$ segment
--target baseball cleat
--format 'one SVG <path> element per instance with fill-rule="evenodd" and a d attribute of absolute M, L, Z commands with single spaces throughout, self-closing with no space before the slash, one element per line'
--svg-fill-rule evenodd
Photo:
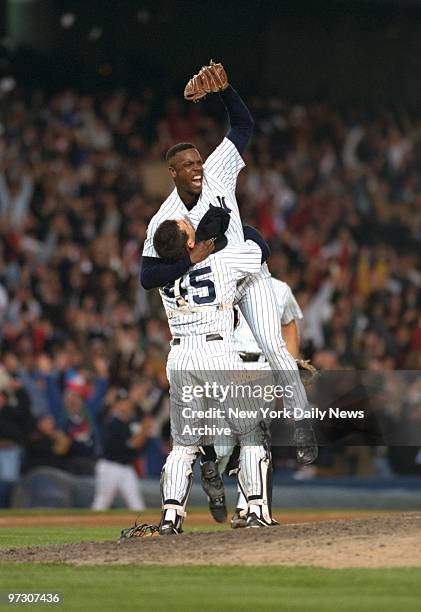
<path fill-rule="evenodd" d="M 317 459 L 318 455 L 318 449 L 317 440 L 314 431 L 311 427 L 301 427 L 297 426 L 294 435 L 294 441 L 296 445 L 296 459 L 299 464 L 304 465 L 309 465 Z"/>
<path fill-rule="evenodd" d="M 271 522 L 270 526 L 279 526 L 280 524 L 277 520 L 272 517 L 271 518 Z"/>
<path fill-rule="evenodd" d="M 247 520 L 247 516 L 241 514 L 242 510 L 237 508 L 231 519 L 230 523 L 232 529 L 242 528 L 246 527 Z"/>
<path fill-rule="evenodd" d="M 251 513 L 247 516 L 246 523 L 246 528 L 265 528 L 271 526 L 264 519 L 260 518 L 255 514 L 257 513 Z"/>
<path fill-rule="evenodd" d="M 159 534 L 162 535 L 177 535 L 181 533 L 181 531 L 177 530 L 177 529 L 172 521 L 165 521 L 160 525 L 159 530 Z"/>
<path fill-rule="evenodd" d="M 223 482 L 218 470 L 216 463 L 212 461 L 208 461 L 201 464 L 201 481 L 202 487 L 209 499 L 209 509 L 215 521 L 222 523 L 226 521 L 227 517 L 227 511 L 225 499 L 225 494 Z"/>

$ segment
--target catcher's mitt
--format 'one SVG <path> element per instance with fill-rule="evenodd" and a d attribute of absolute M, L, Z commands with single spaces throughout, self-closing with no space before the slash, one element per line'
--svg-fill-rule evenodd
<path fill-rule="evenodd" d="M 215 63 L 211 60 L 209 65 L 202 67 L 198 74 L 194 75 L 188 82 L 184 90 L 184 96 L 186 100 L 197 102 L 202 99 L 208 94 L 225 90 L 229 86 L 227 74 L 221 63 Z"/>
<path fill-rule="evenodd" d="M 301 380 L 304 386 L 308 386 L 313 383 L 314 383 L 316 379 L 320 376 L 320 372 L 313 366 L 309 360 L 299 359 L 295 359 L 299 370 Z"/>
<path fill-rule="evenodd" d="M 142 523 L 144 524 L 138 524 L 135 522 L 134 526 L 127 528 L 121 530 L 120 537 L 118 541 L 119 544 L 128 539 L 135 537 L 144 537 L 159 536 L 159 528 L 157 525 Z"/>

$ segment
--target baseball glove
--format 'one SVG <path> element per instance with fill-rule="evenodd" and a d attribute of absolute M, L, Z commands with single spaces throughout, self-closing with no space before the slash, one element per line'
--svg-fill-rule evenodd
<path fill-rule="evenodd" d="M 308 386 L 315 382 L 316 379 L 320 376 L 320 372 L 313 366 L 309 360 L 299 359 L 295 359 L 299 370 L 301 380 L 304 386 Z"/>
<path fill-rule="evenodd" d="M 157 525 L 147 524 L 139 524 L 136 523 L 131 527 L 123 529 L 121 531 L 120 537 L 118 541 L 119 544 L 128 539 L 135 537 L 142 537 L 159 536 L 159 528 Z"/>
<path fill-rule="evenodd" d="M 227 74 L 221 63 L 215 63 L 211 60 L 209 65 L 202 67 L 198 74 L 194 75 L 188 82 L 184 90 L 184 98 L 190 101 L 197 102 L 202 99 L 208 94 L 225 90 L 229 86 Z"/>

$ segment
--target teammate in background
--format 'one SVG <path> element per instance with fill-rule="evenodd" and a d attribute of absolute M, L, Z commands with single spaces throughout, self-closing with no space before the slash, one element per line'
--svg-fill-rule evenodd
<path fill-rule="evenodd" d="M 97 461 L 95 480 L 95 496 L 92 506 L 92 510 L 106 510 L 111 507 L 115 497 L 119 493 L 129 508 L 134 510 L 141 511 L 145 509 L 145 504 L 139 488 L 139 482 L 133 464 L 150 435 L 151 429 L 151 419 L 147 417 L 140 422 L 135 406 L 126 389 L 119 389 L 111 409 L 111 413 L 103 425 L 103 457 Z"/>
<path fill-rule="evenodd" d="M 257 232 L 256 242 L 249 240 L 229 245 L 224 235 L 230 219 L 226 211 L 212 207 L 199 224 L 197 235 L 202 231 L 209 231 L 208 236 L 216 237 L 214 253 L 201 263 L 197 264 L 172 286 L 163 287 L 160 291 L 173 338 L 167 364 L 167 374 L 170 385 L 170 412 L 173 447 L 164 466 L 161 479 L 162 509 L 160 534 L 181 534 L 186 505 L 191 486 L 193 465 L 200 453 L 200 445 L 214 443 L 215 435 L 202 433 L 203 418 L 196 413 L 208 410 L 215 402 L 205 397 L 195 397 L 193 404 L 194 411 L 189 419 L 184 416 L 185 400 L 183 396 L 186 388 L 206 384 L 215 372 L 245 371 L 244 365 L 235 349 L 233 337 L 234 323 L 233 302 L 239 281 L 251 274 L 257 274 L 269 254 L 269 249 Z M 269 461 L 268 454 L 263 444 L 264 438 L 260 417 L 225 420 L 225 416 L 216 418 L 229 424 L 230 432 L 240 444 L 239 468 L 238 479 L 247 502 L 246 527 L 267 527 L 272 524 L 263 495 L 263 484 Z M 196 239 L 195 232 L 189 221 L 183 220 L 165 220 L 158 228 L 153 239 L 157 251 L 165 260 L 179 259 L 181 255 L 194 247 Z M 237 401 L 242 410 L 252 409 L 259 415 L 259 400 L 248 398 Z M 214 229 L 215 216 L 220 220 L 219 229 Z"/>
<path fill-rule="evenodd" d="M 288 284 L 272 277 L 272 281 L 281 315 L 282 334 L 288 350 L 294 358 L 299 359 L 299 334 L 297 321 L 303 318 L 302 312 Z M 237 321 L 234 334 L 235 348 L 248 369 L 257 371 L 271 369 L 261 349 L 256 342 L 252 333 L 246 322 L 236 308 L 235 317 Z M 227 467 L 234 448 L 234 441 L 228 438 L 215 447 L 218 469 L 222 476 Z M 238 495 L 234 514 L 231 519 L 231 528 L 246 527 L 247 501 L 238 485 Z M 271 485 L 271 477 L 263 485 L 269 489 L 263 493 L 263 498 L 270 500 L 272 496 Z M 230 464 L 231 469 L 230 473 L 235 473 L 237 467 L 234 462 Z M 272 516 L 272 524 L 276 524 Z M 268 507 L 272 508 L 269 500 Z M 270 461 L 270 471 L 272 466 Z"/>
<path fill-rule="evenodd" d="M 204 163 L 197 148 L 192 143 L 179 143 L 170 148 L 166 156 L 169 166 L 169 172 L 175 183 L 175 188 L 149 223 L 141 264 L 141 283 L 145 289 L 166 286 L 169 291 L 176 280 L 211 253 L 212 245 L 206 242 L 198 253 L 198 247 L 174 262 L 161 259 L 154 245 L 154 235 L 161 222 L 171 219 L 188 220 L 195 229 L 210 206 L 220 207 L 230 214 L 230 222 L 227 232 L 228 244 L 244 244 L 244 234 L 235 193 L 238 174 L 245 164 L 241 156 L 245 149 L 251 135 L 254 123 L 248 109 L 234 88 L 229 85 L 226 77 L 221 81 L 221 71 L 213 64 L 202 69 L 200 73 L 212 86 L 208 91 L 215 91 L 219 88 L 222 101 L 226 107 L 231 127 L 222 142 Z M 241 292 L 238 296 L 238 305 L 270 365 L 276 379 L 281 385 L 295 387 L 294 397 L 285 400 L 286 408 L 293 410 L 297 407 L 304 409 L 307 405 L 307 397 L 298 372 L 297 364 L 286 348 L 282 335 L 277 301 L 268 267 L 264 263 L 257 274 L 249 276 L 242 284 Z M 317 457 L 317 444 L 311 424 L 304 420 L 297 421 L 294 436 L 298 463 L 311 464 Z M 204 305 L 211 297 L 204 295 L 200 299 Z"/>

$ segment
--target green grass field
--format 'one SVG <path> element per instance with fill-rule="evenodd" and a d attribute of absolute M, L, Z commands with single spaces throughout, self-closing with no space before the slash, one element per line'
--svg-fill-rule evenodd
<path fill-rule="evenodd" d="M 59 592 L 63 598 L 63 604 L 57 609 L 73 611 L 134 610 L 148 611 L 228 611 L 263 610 L 341 612 L 349 611 L 368 612 L 382 611 L 417 612 L 421 611 L 421 572 L 420 568 L 331 570 L 316 568 L 274 566 L 270 567 L 156 566 L 111 565 L 74 567 L 62 564 L 22 564 L 0 563 L 0 592 Z M 114 526 L 79 527 L 55 525 L 47 527 L 24 526 L 16 528 L 0 527 L 0 548 L 5 548 L 100 540 L 118 539 L 119 529 Z M 33 609 L 35 605 L 15 606 L 0 604 L 0 609 Z M 0 517 L 26 516 L 30 513 L 0 513 Z M 56 606 L 37 605 L 35 609 L 56 608 Z M 46 515 L 45 510 L 29 516 Z M 211 528 L 207 524 L 203 530 Z"/>
<path fill-rule="evenodd" d="M 414 569 L 384 570 L 332 570 L 309 568 L 269 567 L 219 567 L 95 566 L 79 568 L 51 564 L 33 565 L 19 565 L 3 564 L 0 568 L 0 591 L 30 592 L 57 591 L 63 596 L 63 608 L 70 611 L 133 610 L 156 611 L 207 610 L 212 611 L 281 610 L 333 612 L 341 611 L 376 612 L 394 611 L 419 612 L 421 597 L 420 572 Z"/>

